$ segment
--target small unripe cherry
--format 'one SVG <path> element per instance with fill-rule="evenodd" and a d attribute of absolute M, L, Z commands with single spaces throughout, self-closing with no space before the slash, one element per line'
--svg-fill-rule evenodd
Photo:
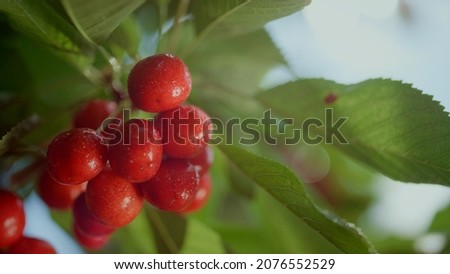
<path fill-rule="evenodd" d="M 192 213 L 197 211 L 201 209 L 207 202 L 210 196 L 212 183 L 211 182 L 211 177 L 209 173 L 206 173 L 201 176 L 198 190 L 196 193 L 195 197 L 191 203 L 183 210 L 182 209 L 181 213 L 186 214 Z"/>
<path fill-rule="evenodd" d="M 89 210 L 96 219 L 110 226 L 117 227 L 121 227 L 126 225 L 132 221 L 139 213 L 143 205 L 143 198 L 141 193 L 135 184 L 117 174 L 107 167 L 103 171 L 90 181 L 88 183 L 86 191 L 86 203 Z"/>
<path fill-rule="evenodd" d="M 0 190 L 0 249 L 9 246 L 15 242 L 16 242 L 22 237 L 23 231 L 25 224 L 25 214 L 22 201 L 17 195 L 12 192 L 5 190 Z"/>
<path fill-rule="evenodd" d="M 186 100 L 190 93 L 192 82 L 188 68 L 181 59 L 169 54 L 160 54 L 148 57 L 141 60 L 133 67 L 129 74 L 128 81 L 128 91 L 130 99 L 136 107 L 144 111 L 155 113 L 172 109 L 178 107 Z"/>
<path fill-rule="evenodd" d="M 117 105 L 115 102 L 101 99 L 94 99 L 96 100 L 89 101 L 83 104 L 77 111 L 74 116 L 73 126 L 76 128 L 90 128 L 95 130 L 99 128 L 102 124 L 102 122 L 116 111 Z"/>
<path fill-rule="evenodd" d="M 82 193 L 75 201 L 72 209 L 74 225 L 81 231 L 85 234 L 96 236 L 100 236 L 109 235 L 115 231 L 115 228 L 107 225 L 101 222 L 92 215 L 88 208 L 86 204 L 86 194 Z"/>
<path fill-rule="evenodd" d="M 86 183 L 74 185 L 64 185 L 58 182 L 51 177 L 46 168 L 41 175 L 37 183 L 37 191 L 39 195 L 46 205 L 51 208 L 55 209 L 64 210 L 69 209 L 72 205 L 75 199 L 84 191 L 86 187 Z"/>
<path fill-rule="evenodd" d="M 159 132 L 154 126 L 152 121 L 141 119 L 131 119 L 125 123 L 121 134 L 122 138 L 118 143 L 109 145 L 109 160 L 112 170 L 132 182 L 143 182 L 149 180 L 155 175 L 159 168 L 162 160 L 163 152 L 163 148 L 161 144 L 161 137 Z"/>
<path fill-rule="evenodd" d="M 210 118 L 204 111 L 197 107 L 192 105 L 183 105 L 182 107 L 159 113 L 155 118 L 155 125 L 159 130 L 162 136 L 163 142 L 163 151 L 168 157 L 177 158 L 191 158 L 197 156 L 206 148 L 210 133 L 211 127 Z"/>
<path fill-rule="evenodd" d="M 47 152 L 48 170 L 51 176 L 60 183 L 69 185 L 80 184 L 89 180 L 96 176 L 105 166 L 107 159 L 107 146 L 103 144 L 101 135 L 92 129 L 84 128 L 76 128 L 59 134 L 50 144 Z"/>
<path fill-rule="evenodd" d="M 56 254 L 56 252 L 54 248 L 47 242 L 43 240 L 35 238 L 29 237 L 25 237 L 25 236 L 21 238 L 7 249 L 7 253 L 12 254 Z"/>
<path fill-rule="evenodd" d="M 102 248 L 108 243 L 110 238 L 110 234 L 102 235 L 93 235 L 87 234 L 83 231 L 75 224 L 74 224 L 73 228 L 73 232 L 76 239 L 79 244 L 88 249 L 94 250 L 98 250 Z"/>
<path fill-rule="evenodd" d="M 194 198 L 199 186 L 199 177 L 198 172 L 192 164 L 186 160 L 182 159 L 174 159 L 168 158 L 163 161 L 156 175 L 148 181 L 140 185 L 145 199 L 153 206 L 162 210 L 171 211 L 180 211 L 187 207 Z"/>

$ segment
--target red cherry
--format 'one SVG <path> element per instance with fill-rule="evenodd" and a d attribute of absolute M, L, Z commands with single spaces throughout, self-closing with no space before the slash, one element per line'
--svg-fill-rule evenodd
<path fill-rule="evenodd" d="M 35 238 L 29 237 L 25 237 L 25 236 L 21 238 L 15 243 L 7 249 L 7 253 L 12 254 L 56 254 L 56 252 L 54 248 L 48 243 L 46 241 Z"/>
<path fill-rule="evenodd" d="M 110 234 L 104 235 L 90 235 L 85 233 L 75 224 L 73 227 L 73 232 L 77 242 L 87 249 L 98 250 L 102 248 L 108 243 L 110 238 Z"/>
<path fill-rule="evenodd" d="M 125 123 L 122 133 L 121 141 L 116 144 L 109 145 L 109 160 L 112 170 L 132 182 L 143 182 L 149 180 L 155 175 L 159 168 L 162 160 L 163 148 L 161 144 L 161 138 L 159 133 L 155 128 L 152 121 L 141 119 L 131 119 Z"/>
<path fill-rule="evenodd" d="M 198 190 L 193 201 L 189 204 L 190 205 L 181 212 L 187 214 L 192 213 L 199 210 L 200 209 L 206 204 L 210 196 L 211 192 L 211 177 L 209 173 L 206 173 L 201 176 Z"/>
<path fill-rule="evenodd" d="M 200 154 L 193 158 L 189 159 L 190 162 L 196 167 L 199 172 L 200 175 L 206 174 L 209 170 L 212 163 L 214 159 L 214 154 L 213 149 L 209 146 L 207 146 Z"/>
<path fill-rule="evenodd" d="M 180 159 L 165 159 L 162 163 L 160 168 L 155 176 L 150 180 L 142 184 L 141 187 L 144 197 L 148 202 L 157 208 L 169 211 L 180 211 L 187 207 L 194 198 L 199 186 L 199 177 L 198 172 L 192 164 L 186 160 Z"/>
<path fill-rule="evenodd" d="M 0 249 L 8 246 L 19 240 L 21 238 L 25 224 L 25 214 L 22 201 L 17 195 L 11 192 L 4 190 L 0 190 Z"/>
<path fill-rule="evenodd" d="M 84 128 L 76 128 L 59 134 L 50 144 L 47 151 L 48 169 L 51 176 L 57 181 L 63 184 L 73 185 L 74 184 L 80 184 L 91 179 L 101 172 L 105 165 L 107 160 L 107 146 L 102 143 L 102 137 L 92 129 Z"/>
<path fill-rule="evenodd" d="M 178 108 L 163 112 L 157 115 L 155 119 L 155 125 L 161 133 L 163 140 L 163 148 L 164 152 L 168 157 L 177 158 L 191 158 L 197 156 L 206 148 L 209 137 L 211 126 L 209 116 L 204 111 L 197 107 L 190 105 L 185 105 Z"/>
<path fill-rule="evenodd" d="M 89 182 L 86 191 L 86 203 L 88 208 L 92 215 L 102 222 L 110 226 L 117 227 L 124 226 L 131 222 L 139 213 L 143 205 L 143 200 L 142 195 L 135 184 L 118 175 L 108 168 L 105 168 L 102 172 Z"/>
<path fill-rule="evenodd" d="M 42 200 L 45 202 L 48 207 L 55 209 L 64 210 L 69 209 L 72 205 L 74 201 L 86 188 L 86 184 L 70 185 L 64 185 L 59 183 L 53 179 L 50 175 L 46 169 L 42 174 L 37 184 L 37 191 Z"/>
<path fill-rule="evenodd" d="M 101 236 L 108 235 L 114 232 L 115 228 L 104 224 L 94 217 L 87 207 L 85 197 L 87 196 L 83 192 L 75 201 L 72 208 L 73 214 L 73 218 L 75 226 L 81 231 L 85 234 L 96 236 Z"/>
<path fill-rule="evenodd" d="M 103 121 L 111 115 L 116 111 L 117 105 L 115 102 L 101 99 L 97 99 L 95 100 L 89 101 L 83 104 L 78 110 L 75 114 L 73 124 L 75 128 L 90 128 L 95 130 L 101 126 Z"/>
<path fill-rule="evenodd" d="M 128 90 L 130 98 L 134 105 L 138 108 L 145 111 L 154 113 L 169 110 L 178 107 L 186 100 L 190 93 L 192 81 L 191 76 L 187 67 L 182 60 L 174 56 L 167 54 L 160 54 L 145 58 L 140 61 L 134 66 L 130 72 L 128 80 Z"/>

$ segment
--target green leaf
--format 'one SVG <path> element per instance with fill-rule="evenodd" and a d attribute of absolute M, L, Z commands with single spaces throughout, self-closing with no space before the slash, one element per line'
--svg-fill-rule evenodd
<path fill-rule="evenodd" d="M 90 46 L 86 43 L 81 35 L 77 31 L 72 24 L 65 20 L 64 16 L 55 11 L 52 6 L 45 1 L 25 0 L 12 0 L 4 1 L 0 6 L 0 12 L 4 12 L 13 26 L 21 32 L 42 42 L 56 49 L 69 53 L 86 53 L 90 51 Z"/>
<path fill-rule="evenodd" d="M 247 33 L 261 28 L 267 23 L 271 21 L 291 14 L 300 10 L 311 2 L 310 0 L 287 0 L 283 1 L 269 0 L 223 0 L 219 1 L 213 0 L 199 0 L 194 2 L 193 12 L 195 24 L 198 32 L 202 36 L 209 34 L 219 36 L 235 35 Z"/>
<path fill-rule="evenodd" d="M 219 41 L 209 41 L 204 43 L 185 59 L 192 74 L 194 85 L 189 101 L 204 108 L 211 116 L 226 120 L 238 117 L 244 118 L 249 117 L 260 117 L 263 110 L 261 106 L 252 96 L 259 91 L 258 86 L 266 74 L 273 68 L 286 63 L 267 33 L 263 29 L 241 37 L 233 37 Z M 246 106 L 238 108 L 231 106 Z"/>
<path fill-rule="evenodd" d="M 312 202 L 303 185 L 291 170 L 279 163 L 254 154 L 232 145 L 223 145 L 219 147 L 237 167 L 296 215 L 322 235 L 342 251 L 348 253 L 372 253 L 376 252 L 372 245 L 370 244 L 360 230 L 353 224 L 349 223 L 327 211 L 320 209 Z"/>
<path fill-rule="evenodd" d="M 23 121 L 14 127 L 0 139 L 0 156 L 6 153 L 11 149 L 20 144 L 21 139 L 38 125 L 40 121 L 39 117 L 34 115 Z"/>
<path fill-rule="evenodd" d="M 140 40 L 140 35 L 138 27 L 136 20 L 132 17 L 128 17 L 120 26 L 116 28 L 106 41 L 106 45 L 110 50 L 114 56 L 120 60 L 124 58 L 124 53 L 126 53 L 133 58 L 136 58 L 138 54 L 138 48 Z"/>
<path fill-rule="evenodd" d="M 190 67 L 195 83 L 200 87 L 204 87 L 216 89 L 222 93 L 254 94 L 258 90 L 258 86 L 263 78 L 269 70 L 277 66 L 286 63 L 279 51 L 273 43 L 266 31 L 261 30 L 242 37 L 229 39 L 218 41 L 211 41 L 203 44 L 191 55 L 186 58 L 186 62 Z"/>
<path fill-rule="evenodd" d="M 188 253 L 224 253 L 220 236 L 208 227 L 199 221 L 193 219 L 189 219 L 172 213 L 162 212 L 148 208 L 147 211 L 148 218 L 151 220 L 152 228 L 154 232 L 157 248 L 159 253 L 167 254 Z"/>
<path fill-rule="evenodd" d="M 78 30 L 84 37 L 88 41 L 92 43 L 99 43 L 105 40 L 132 12 L 145 2 L 145 0 L 119 0 L 115 1 L 105 0 L 62 0 L 62 3 L 67 13 Z"/>
<path fill-rule="evenodd" d="M 276 200 L 269 194 L 262 189 L 258 189 L 258 193 L 252 203 L 252 218 L 254 221 L 249 224 L 231 224 L 221 225 L 216 228 L 220 233 L 229 249 L 234 253 L 246 254 L 250 253 L 265 254 L 300 254 L 311 253 L 315 254 L 319 253 L 332 254 L 341 253 L 339 249 L 302 221 L 293 213 Z M 277 238 L 272 236 L 277 234 Z"/>
<path fill-rule="evenodd" d="M 131 254 L 152 254 L 157 252 L 156 247 L 154 236 L 150 223 L 144 211 L 140 211 L 142 212 L 128 225 L 116 231 L 113 236 L 113 241 L 117 246 L 112 245 L 110 248 L 114 250 L 105 250 L 105 252 L 110 253 L 110 251 L 114 252 L 114 251 L 122 254 L 126 253 Z"/>
<path fill-rule="evenodd" d="M 161 212 L 151 208 L 146 208 L 146 212 L 149 219 L 151 223 L 154 233 L 158 252 L 164 254 L 176 254 L 180 252 L 183 242 L 187 224 L 186 219 L 171 213 Z"/>
<path fill-rule="evenodd" d="M 450 205 L 445 208 L 436 213 L 436 214 L 430 226 L 429 231 L 432 232 L 437 232 L 446 233 L 450 234 Z"/>
<path fill-rule="evenodd" d="M 190 254 L 221 254 L 225 253 L 222 243 L 221 236 L 204 224 L 197 220 L 193 219 L 189 219 L 186 231 L 185 239 L 182 247 L 179 253 Z"/>
<path fill-rule="evenodd" d="M 332 108 L 334 118 L 328 117 L 328 122 L 333 123 L 342 118 L 349 117 L 339 130 L 350 144 L 342 144 L 321 126 L 317 133 L 326 138 L 344 152 L 376 169 L 385 175 L 397 180 L 408 182 L 441 184 L 450 186 L 450 154 L 446 153 L 450 148 L 450 143 L 447 138 L 450 134 L 450 118 L 442 106 L 429 95 L 424 94 L 410 85 L 397 81 L 378 79 L 369 80 L 356 84 L 346 86 L 330 81 L 316 79 L 292 82 L 257 95 L 259 100 L 279 114 L 296 119 L 296 125 L 311 117 L 318 118 L 326 124 L 325 113 L 326 108 Z M 325 103 L 325 98 L 332 93 L 338 97 L 334 103 L 329 104 Z"/>

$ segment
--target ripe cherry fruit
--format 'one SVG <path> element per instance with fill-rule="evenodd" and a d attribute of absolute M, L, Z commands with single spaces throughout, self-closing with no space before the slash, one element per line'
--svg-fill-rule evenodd
<path fill-rule="evenodd" d="M 102 223 L 92 215 L 88 208 L 86 204 L 85 193 L 78 196 L 73 205 L 72 211 L 73 213 L 74 226 L 84 234 L 95 236 L 100 236 L 109 235 L 115 231 L 115 228 Z"/>
<path fill-rule="evenodd" d="M 161 144 L 161 137 L 159 132 L 154 126 L 152 121 L 141 119 L 131 119 L 125 123 L 120 135 L 122 136 L 116 144 L 110 144 L 109 149 L 109 161 L 112 169 L 120 175 L 133 182 L 143 182 L 149 180 L 155 175 L 159 168 L 162 160 L 163 148 Z"/>
<path fill-rule="evenodd" d="M 192 81 L 191 76 L 187 67 L 182 60 L 172 55 L 166 54 L 158 54 L 141 60 L 134 66 L 130 72 L 128 80 L 128 91 L 130 99 L 136 107 L 147 112 L 159 112 L 169 110 L 178 107 L 186 100 L 190 93 Z"/>
<path fill-rule="evenodd" d="M 12 254 L 56 254 L 55 250 L 50 244 L 43 240 L 35 238 L 29 237 L 25 237 L 25 236 L 21 238 L 15 243 L 7 249 L 7 253 Z"/>
<path fill-rule="evenodd" d="M 4 190 L 0 190 L 0 249 L 8 246 L 19 240 L 21 238 L 25 224 L 25 215 L 22 201 L 17 195 L 11 192 Z"/>
<path fill-rule="evenodd" d="M 96 218 L 107 225 L 115 227 L 121 227 L 126 225 L 132 221 L 139 213 L 143 205 L 143 197 L 136 185 L 123 177 L 114 173 L 110 168 L 105 168 L 102 172 L 90 181 L 88 183 L 86 191 L 86 203 L 89 210 L 92 214 Z"/>
<path fill-rule="evenodd" d="M 200 154 L 193 158 L 192 158 L 188 160 L 196 167 L 199 172 L 200 176 L 207 173 L 209 170 L 212 163 L 214 159 L 214 154 L 213 149 L 209 146 L 207 146 Z"/>
<path fill-rule="evenodd" d="M 76 239 L 78 243 L 82 245 L 83 247 L 94 250 L 98 250 L 104 247 L 108 242 L 110 238 L 110 234 L 102 235 L 93 235 L 87 234 L 83 231 L 76 225 L 74 225 L 73 228 L 73 232 Z"/>
<path fill-rule="evenodd" d="M 53 179 L 50 175 L 47 170 L 44 171 L 39 179 L 37 185 L 37 191 L 42 200 L 45 202 L 48 207 L 55 209 L 64 210 L 69 209 L 72 205 L 74 201 L 85 189 L 86 185 L 85 183 L 76 185 L 64 185 L 59 183 Z"/>
<path fill-rule="evenodd" d="M 140 185 L 145 199 L 154 206 L 162 210 L 173 211 L 180 211 L 187 207 L 194 198 L 199 186 L 199 177 L 198 172 L 192 164 L 186 160 L 182 159 L 174 159 L 168 158 L 163 161 L 160 168 L 155 176 L 148 181 Z"/>
<path fill-rule="evenodd" d="M 209 173 L 206 173 L 201 176 L 198 190 L 196 193 L 195 197 L 191 203 L 180 213 L 182 213 L 186 214 L 195 212 L 202 208 L 207 202 L 211 193 L 211 177 Z"/>
<path fill-rule="evenodd" d="M 116 111 L 117 105 L 115 102 L 101 99 L 97 99 L 95 100 L 89 101 L 85 103 L 79 108 L 74 117 L 73 124 L 75 128 L 90 128 L 95 130 L 101 126 L 103 121 L 111 115 Z"/>
<path fill-rule="evenodd" d="M 89 180 L 96 176 L 105 166 L 107 159 L 107 146 L 102 143 L 102 137 L 92 129 L 84 128 L 76 128 L 59 134 L 50 144 L 47 152 L 48 170 L 51 176 L 60 183 L 69 185 L 80 184 Z"/>
<path fill-rule="evenodd" d="M 164 152 L 168 157 L 177 158 L 191 158 L 197 156 L 206 148 L 210 133 L 211 127 L 210 118 L 204 111 L 197 107 L 192 105 L 185 105 L 178 108 L 159 113 L 155 119 L 155 125 L 159 130 L 163 138 L 163 148 Z"/>

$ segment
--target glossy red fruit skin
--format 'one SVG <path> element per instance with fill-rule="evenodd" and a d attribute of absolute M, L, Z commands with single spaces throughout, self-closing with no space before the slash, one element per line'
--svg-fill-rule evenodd
<path fill-rule="evenodd" d="M 25 237 L 25 236 L 21 238 L 15 243 L 7 249 L 7 253 L 10 254 L 56 254 L 55 250 L 50 244 L 43 240 L 35 238 L 29 237 Z"/>
<path fill-rule="evenodd" d="M 99 128 L 104 120 L 110 116 L 115 112 L 117 108 L 117 104 L 115 102 L 106 100 L 98 99 L 94 99 L 96 100 L 89 101 L 83 104 L 77 111 L 74 116 L 73 125 L 76 128 L 90 128 L 95 130 Z"/>
<path fill-rule="evenodd" d="M 188 68 L 181 59 L 169 54 L 159 54 L 142 59 L 137 63 L 130 72 L 128 79 L 128 91 L 130 99 L 136 107 L 144 111 L 156 113 L 172 109 L 178 107 L 186 100 L 190 93 L 192 82 L 191 76 Z"/>
<path fill-rule="evenodd" d="M 110 144 L 109 149 L 109 161 L 112 170 L 128 180 L 134 182 L 143 182 L 149 180 L 155 175 L 159 168 L 163 157 L 163 148 L 161 142 L 161 137 L 159 131 L 153 126 L 153 121 L 141 119 L 131 119 L 125 123 L 122 132 L 122 139 L 116 144 Z"/>
<path fill-rule="evenodd" d="M 104 224 L 94 217 L 87 207 L 85 198 L 87 194 L 83 193 L 78 196 L 73 205 L 72 211 L 74 224 L 79 230 L 85 234 L 93 236 L 102 236 L 109 235 L 115 231 L 115 228 Z"/>
<path fill-rule="evenodd" d="M 192 105 L 185 105 L 178 108 L 163 112 L 159 114 L 155 117 L 155 125 L 161 133 L 163 141 L 163 151 L 168 157 L 175 158 L 192 158 L 200 154 L 206 147 L 209 140 L 211 125 L 209 116 L 204 111 L 197 107 Z"/>
<path fill-rule="evenodd" d="M 209 146 L 207 146 L 200 154 L 188 160 L 197 168 L 198 172 L 199 170 L 199 175 L 201 176 L 207 173 L 209 170 L 211 166 L 214 159 L 214 154 L 213 149 Z"/>
<path fill-rule="evenodd" d="M 180 211 L 187 207 L 194 198 L 199 186 L 199 177 L 198 172 L 192 164 L 186 160 L 182 159 L 172 159 L 168 158 L 163 161 L 159 170 L 155 176 L 150 180 L 140 185 L 144 197 L 150 204 L 159 209 L 169 211 Z"/>
<path fill-rule="evenodd" d="M 23 231 L 25 224 L 25 214 L 22 201 L 17 195 L 9 191 L 3 190 L 0 189 L 0 249 L 9 246 L 17 241 L 22 237 Z"/>
<path fill-rule="evenodd" d="M 75 199 L 84 191 L 86 187 L 86 183 L 74 185 L 64 185 L 59 183 L 55 180 L 50 175 L 45 169 L 37 183 L 37 191 L 39 195 L 46 205 L 51 208 L 61 210 L 65 210 L 70 209 Z"/>
<path fill-rule="evenodd" d="M 211 177 L 209 173 L 206 173 L 201 176 L 198 190 L 196 193 L 195 197 L 191 203 L 185 209 L 181 211 L 181 213 L 186 214 L 193 213 L 201 209 L 207 202 L 210 196 L 211 192 L 212 183 L 211 182 Z"/>
<path fill-rule="evenodd" d="M 95 218 L 107 225 L 114 227 L 121 227 L 126 225 L 132 221 L 139 213 L 143 205 L 143 197 L 137 185 L 118 175 L 108 168 L 105 168 L 102 172 L 89 182 L 86 191 L 86 203 L 89 210 Z"/>
<path fill-rule="evenodd" d="M 102 137 L 92 129 L 84 128 L 76 128 L 59 134 L 50 144 L 47 153 L 48 171 L 53 178 L 60 183 L 69 185 L 80 184 L 93 178 L 102 171 L 105 166 L 107 159 L 108 149 L 106 145 L 102 143 Z"/>
<path fill-rule="evenodd" d="M 83 246 L 85 248 L 93 250 L 98 250 L 102 248 L 108 243 L 110 238 L 110 234 L 104 235 L 91 235 L 87 234 L 83 231 L 75 224 L 73 227 L 73 231 L 75 238 L 79 244 Z"/>

